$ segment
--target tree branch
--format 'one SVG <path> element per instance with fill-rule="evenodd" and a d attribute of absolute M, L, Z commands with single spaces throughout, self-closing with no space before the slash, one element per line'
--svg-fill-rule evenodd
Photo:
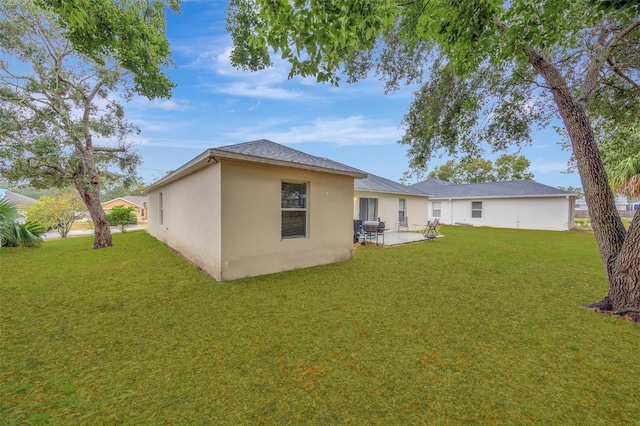
<path fill-rule="evenodd" d="M 94 147 L 93 150 L 95 152 L 115 153 L 123 153 L 127 151 L 125 148 L 119 148 L 101 147 Z"/>
<path fill-rule="evenodd" d="M 623 39 L 640 26 L 640 20 L 636 20 L 617 33 L 608 43 L 604 44 L 604 40 L 609 32 L 605 29 L 602 29 L 599 39 L 594 46 L 595 55 L 592 58 L 587 68 L 584 79 L 581 92 L 577 99 L 577 101 L 582 107 L 586 109 L 593 98 L 599 80 L 600 72 L 609 56 L 611 52 Z"/>
<path fill-rule="evenodd" d="M 90 111 L 92 104 L 93 100 L 104 83 L 101 79 L 94 87 L 85 99 L 85 103 L 82 122 L 83 122 L 83 129 L 85 141 L 85 149 L 92 149 L 92 139 L 88 124 L 90 117 Z"/>
<path fill-rule="evenodd" d="M 26 160 L 31 166 L 36 168 L 43 169 L 43 168 L 52 170 L 61 175 L 64 176 L 65 174 L 64 170 L 56 166 L 54 166 L 46 164 L 41 164 L 39 160 L 37 158 L 31 157 L 26 159 Z"/>
<path fill-rule="evenodd" d="M 404 30 L 415 23 L 424 12 L 429 4 L 430 0 L 426 0 L 428 1 L 425 1 L 421 9 L 412 20 L 401 28 L 398 32 L 399 33 L 403 32 Z M 408 3 L 404 5 L 408 5 L 410 3 Z"/>
<path fill-rule="evenodd" d="M 607 62 L 610 66 L 613 72 L 621 78 L 626 81 L 630 84 L 637 90 L 640 91 L 640 84 L 637 83 L 632 79 L 626 75 L 617 67 L 612 58 L 607 58 Z"/>

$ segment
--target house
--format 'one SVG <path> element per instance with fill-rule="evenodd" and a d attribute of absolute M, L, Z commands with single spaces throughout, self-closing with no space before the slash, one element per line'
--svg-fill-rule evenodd
<path fill-rule="evenodd" d="M 22 195 L 5 189 L 0 189 L 0 201 L 8 202 L 15 205 L 18 215 L 18 219 L 21 223 L 25 221 L 26 217 L 24 209 L 30 207 L 36 200 L 27 196 Z"/>
<path fill-rule="evenodd" d="M 428 216 L 428 196 L 418 190 L 372 174 L 368 174 L 367 178 L 356 180 L 354 185 L 353 216 L 355 220 L 379 220 L 385 223 L 388 229 L 397 230 L 400 223 L 405 221 L 410 229 L 422 229 L 427 222 Z"/>
<path fill-rule="evenodd" d="M 147 196 L 124 196 L 102 203 L 103 208 L 106 214 L 110 212 L 113 207 L 121 205 L 125 207 L 133 207 L 134 209 L 132 212 L 136 217 L 137 222 L 147 222 L 148 218 Z"/>
<path fill-rule="evenodd" d="M 328 159 L 318 157 L 263 139 L 255 141 L 209 149 L 176 170 L 146 188 L 150 212 L 148 232 L 218 280 L 223 281 L 307 267 L 350 259 L 353 254 L 352 229 L 352 199 L 354 192 L 354 179 L 366 177 L 366 173 Z"/>
<path fill-rule="evenodd" d="M 617 211 L 623 211 L 632 210 L 631 204 L 626 197 L 620 194 L 615 194 L 615 203 Z M 581 211 L 588 211 L 588 206 L 585 198 L 576 199 L 575 205 L 575 209 Z"/>
<path fill-rule="evenodd" d="M 4 189 L 0 189 L 0 201 L 7 201 L 13 204 L 18 207 L 28 207 L 32 205 L 36 200 L 32 198 Z"/>
<path fill-rule="evenodd" d="M 574 225 L 574 204 L 577 196 L 573 193 L 528 180 L 505 182 L 492 182 L 468 184 L 455 184 L 435 179 L 428 179 L 410 186 L 415 189 L 429 195 L 429 219 L 440 218 L 441 223 L 509 228 L 552 230 L 570 230 Z"/>

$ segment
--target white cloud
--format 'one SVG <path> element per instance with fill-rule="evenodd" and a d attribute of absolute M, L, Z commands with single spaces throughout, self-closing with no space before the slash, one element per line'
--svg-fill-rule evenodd
<path fill-rule="evenodd" d="M 169 111 L 184 111 L 189 110 L 193 108 L 190 104 L 190 100 L 162 99 L 157 99 L 149 100 L 141 96 L 137 96 L 128 104 L 135 107 L 139 107 L 147 109 L 157 109 Z"/>
<path fill-rule="evenodd" d="M 228 94 L 236 96 L 243 96 L 267 99 L 288 100 L 298 99 L 303 96 L 301 92 L 288 90 L 280 88 L 267 86 L 260 84 L 254 85 L 244 82 L 238 82 L 225 85 L 220 85 L 212 86 L 216 92 Z"/>
<path fill-rule="evenodd" d="M 532 160 L 532 164 L 530 168 L 533 172 L 547 173 L 562 172 L 567 170 L 567 162 L 533 162 Z"/>
<path fill-rule="evenodd" d="M 280 100 L 297 100 L 306 96 L 302 91 L 289 89 L 282 86 L 292 86 L 288 76 L 290 66 L 287 62 L 276 57 L 272 58 L 273 66 L 263 70 L 252 72 L 233 67 L 230 58 L 232 49 L 227 40 L 222 48 L 196 50 L 192 47 L 186 48 L 182 51 L 185 55 L 193 57 L 193 61 L 181 67 L 187 69 L 202 69 L 213 73 L 215 83 L 204 83 L 203 86 L 211 89 L 215 92 L 236 96 Z M 306 80 L 299 77 L 294 77 L 295 83 L 305 82 Z M 206 46 L 221 44 L 208 41 Z"/>
<path fill-rule="evenodd" d="M 345 118 L 321 118 L 306 124 L 292 126 L 286 130 L 277 130 L 263 124 L 228 135 L 230 139 L 239 140 L 249 140 L 259 138 L 267 138 L 279 143 L 309 143 L 313 142 L 324 143 L 330 143 L 338 145 L 373 145 L 394 144 L 402 136 L 402 131 L 398 128 L 379 121 L 375 121 L 362 116 L 353 116 Z"/>

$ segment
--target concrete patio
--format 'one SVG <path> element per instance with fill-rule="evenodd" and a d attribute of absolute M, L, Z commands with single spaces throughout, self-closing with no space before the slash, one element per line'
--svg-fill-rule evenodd
<path fill-rule="evenodd" d="M 390 231 L 384 231 L 384 237 L 381 235 L 378 236 L 377 244 L 384 244 L 384 246 L 393 246 L 410 243 L 424 241 L 432 241 L 433 239 L 429 239 L 425 238 L 422 232 L 412 232 L 404 231 L 406 232 Z M 442 238 L 444 235 L 440 235 L 436 238 Z M 371 242 L 376 243 L 375 239 Z"/>

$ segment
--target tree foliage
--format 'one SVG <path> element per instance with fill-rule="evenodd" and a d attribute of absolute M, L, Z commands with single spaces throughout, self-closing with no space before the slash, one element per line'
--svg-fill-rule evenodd
<path fill-rule="evenodd" d="M 137 129 L 126 121 L 123 108 L 110 94 L 117 92 L 126 100 L 132 93 L 126 79 L 127 73 L 116 58 L 102 51 L 98 60 L 80 53 L 75 50 L 54 15 L 39 10 L 29 1 L 5 0 L 0 5 L 0 48 L 4 58 L 0 63 L 0 168 L 6 179 L 40 188 L 75 186 L 90 213 L 95 226 L 94 248 L 112 245 L 108 223 L 100 202 L 99 194 L 101 179 L 114 175 L 110 170 L 118 168 L 125 179 L 134 177 L 139 158 L 125 138 Z"/>
<path fill-rule="evenodd" d="M 291 63 L 291 74 L 314 75 L 321 81 L 337 82 L 342 72 L 353 82 L 375 71 L 386 83 L 390 91 L 405 81 L 419 86 L 403 122 L 406 131 L 401 142 L 407 145 L 412 168 L 421 168 L 438 151 L 478 158 L 485 149 L 501 150 L 510 145 L 529 144 L 534 125 L 546 126 L 551 118 L 560 118 L 567 133 L 590 208 L 593 229 L 610 284 L 609 291 L 603 300 L 589 307 L 617 312 L 640 312 L 640 215 L 636 215 L 627 234 L 618 213 L 591 123 L 598 120 L 622 124 L 636 122 L 640 95 L 640 5 L 637 1 L 555 0 L 517 0 L 505 2 L 490 0 L 343 1 L 304 1 L 236 0 L 231 3 L 228 21 L 234 43 L 233 61 L 254 69 L 270 65 L 265 59 L 272 48 Z M 241 22 L 251 22 L 252 26 L 239 31 L 236 25 Z"/>
<path fill-rule="evenodd" d="M 172 65 L 170 47 L 165 35 L 166 27 L 166 6 L 179 13 L 180 0 L 122 0 L 118 1 L 108 0 L 36 0 L 37 5 L 53 12 L 58 16 L 58 24 L 66 30 L 65 36 L 71 41 L 74 49 L 101 64 L 105 64 L 105 56 L 111 57 L 132 74 L 135 91 L 148 98 L 171 97 L 171 89 L 175 86 L 165 74 L 163 69 Z"/>
<path fill-rule="evenodd" d="M 531 163 L 523 156 L 518 156 L 514 154 L 504 154 L 496 159 L 495 164 L 490 160 L 479 158 L 466 158 L 459 162 L 452 160 L 448 161 L 442 165 L 438 166 L 428 174 L 428 178 L 433 178 L 460 184 L 469 183 L 492 182 L 522 180 L 532 180 L 535 176 L 528 169 Z"/>
<path fill-rule="evenodd" d="M 105 179 L 101 188 L 101 199 L 106 201 L 111 200 L 129 195 L 143 195 L 143 191 L 147 185 L 141 177 L 136 177 L 123 182 L 123 181 L 119 179 L 113 180 Z"/>
<path fill-rule="evenodd" d="M 86 216 L 86 207 L 78 195 L 77 191 L 71 190 L 67 190 L 56 195 L 50 196 L 42 196 L 29 207 L 25 209 L 29 221 L 38 223 L 47 229 L 52 228 L 56 230 L 62 238 L 66 238 L 73 224 Z"/>
<path fill-rule="evenodd" d="M 599 128 L 600 132 L 599 137 L 599 145 L 603 160 L 610 182 L 612 188 L 614 192 L 622 194 L 632 198 L 640 198 L 640 122 L 636 122 L 629 125 L 622 124 L 618 124 L 612 127 L 606 125 Z"/>
<path fill-rule="evenodd" d="M 134 224 L 138 222 L 134 213 L 135 207 L 132 206 L 126 207 L 123 205 L 114 206 L 108 214 L 109 223 L 113 226 L 118 226 L 122 232 L 126 232 L 126 227 L 130 224 Z"/>
<path fill-rule="evenodd" d="M 582 188 L 578 187 L 569 186 L 567 187 L 559 186 L 558 188 L 566 191 L 571 192 L 575 194 L 580 198 L 584 197 L 584 192 Z"/>
<path fill-rule="evenodd" d="M 20 214 L 16 206 L 12 203 L 5 200 L 0 200 L 0 247 L 34 247 L 39 245 L 41 241 L 40 237 L 44 232 L 44 228 L 36 223 L 30 222 L 22 223 Z"/>

